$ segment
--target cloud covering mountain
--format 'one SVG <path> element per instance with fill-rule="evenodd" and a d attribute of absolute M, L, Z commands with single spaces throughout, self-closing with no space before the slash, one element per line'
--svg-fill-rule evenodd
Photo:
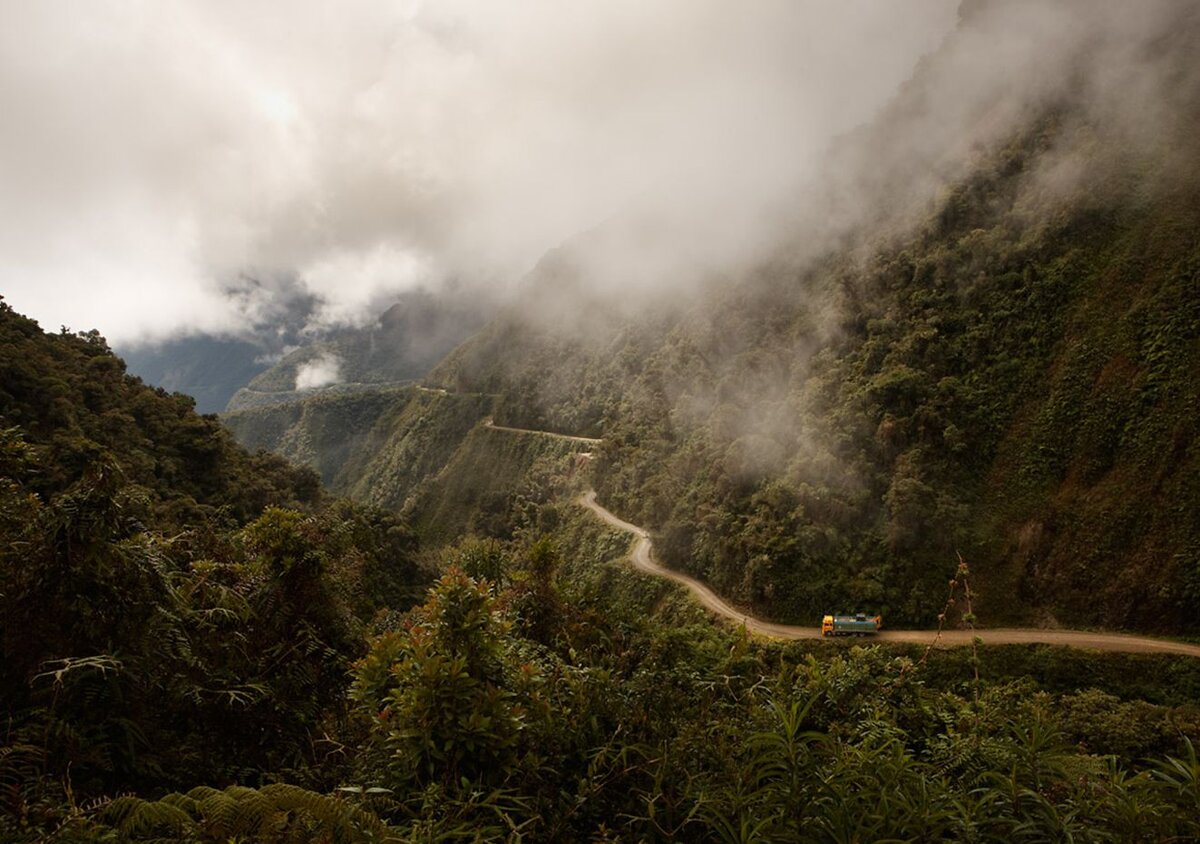
<path fill-rule="evenodd" d="M 547 248 L 630 207 L 648 206 L 689 239 L 696 221 L 720 218 L 732 249 L 769 207 L 805 178 L 829 139 L 868 118 L 955 22 L 954 0 L 891 4 L 770 1 L 749 8 L 712 0 L 559 4 L 547 0 L 299 3 L 102 0 L 86 4 L 5 0 L 0 38 L 0 102 L 7 128 L 0 140 L 0 287 L 13 304 L 52 326 L 96 327 L 119 343 L 186 332 L 238 332 L 264 320 L 281 294 L 272 284 L 238 296 L 240 273 L 290 279 L 286 296 L 315 295 L 314 326 L 352 323 L 377 314 L 391 293 L 451 278 L 504 286 L 527 270 Z"/>

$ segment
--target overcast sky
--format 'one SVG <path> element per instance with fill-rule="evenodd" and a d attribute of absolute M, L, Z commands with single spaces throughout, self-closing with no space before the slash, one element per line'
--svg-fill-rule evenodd
<path fill-rule="evenodd" d="M 318 318 L 327 323 L 361 319 L 386 291 L 453 278 L 504 286 L 520 276 L 546 249 L 638 202 L 745 217 L 799 178 L 832 136 L 869 118 L 954 24 L 956 0 L 848 2 L 688 0 L 351 0 L 283 3 L 252 0 L 0 0 L 0 293 L 47 328 L 98 329 L 116 343 L 186 331 L 238 330 L 271 304 L 222 294 L 241 272 L 292 280 L 325 300 Z"/>

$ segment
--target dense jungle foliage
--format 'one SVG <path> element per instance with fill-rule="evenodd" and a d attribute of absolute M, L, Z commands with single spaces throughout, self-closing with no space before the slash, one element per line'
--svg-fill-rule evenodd
<path fill-rule="evenodd" d="M 315 495 L 312 475 L 240 451 L 177 398 L 128 379 L 97 335 L 46 334 L 5 308 L 0 360 L 24 391 L 6 389 L 0 443 L 0 703 L 0 839 L 8 841 L 447 841 L 584 840 L 841 841 L 878 839 L 1167 841 L 1200 836 L 1199 662 L 1181 658 L 1086 654 L 1038 647 L 943 651 L 755 641 L 714 625 L 675 585 L 635 574 L 621 562 L 629 541 L 571 503 L 587 466 L 554 439 L 478 428 L 468 439 L 478 451 L 493 438 L 533 444 L 505 458 L 527 483 L 510 492 L 499 512 L 507 539 L 466 539 L 442 549 L 435 563 L 444 573 L 426 595 L 414 535 L 391 514 Z M 181 491 L 169 473 L 191 434 L 208 430 L 218 439 Z M 81 392 L 67 415 L 50 415 L 72 386 Z M 224 482 L 227 500 L 193 497 Z"/>
<path fill-rule="evenodd" d="M 328 391 L 228 412 L 220 418 L 247 448 L 268 449 L 293 461 L 314 468 L 331 491 L 380 508 L 399 511 L 426 480 L 436 475 L 454 458 L 472 430 L 490 414 L 493 400 L 488 395 L 448 393 L 412 385 L 404 387 L 378 387 L 345 394 Z M 488 477 L 501 480 L 501 473 L 486 473 Z"/>
<path fill-rule="evenodd" d="M 553 524 L 540 522 L 544 512 L 540 506 L 568 492 L 571 479 L 579 477 L 587 466 L 586 459 L 578 457 L 579 445 L 545 436 L 515 434 L 480 426 L 471 431 L 443 470 L 420 486 L 406 504 L 403 514 L 423 541 L 435 545 L 448 543 L 465 534 L 507 539 L 533 528 L 550 529 Z"/>
<path fill-rule="evenodd" d="M 26 686 L 42 705 L 20 711 L 0 753 L 0 833 L 8 840 L 255 841 L 670 841 L 1043 840 L 1178 841 L 1200 835 L 1199 663 L 1188 659 L 1087 654 L 1021 647 L 948 651 L 755 641 L 715 626 L 672 584 L 636 575 L 620 561 L 628 542 L 562 498 L 539 505 L 540 517 L 508 542 L 469 539 L 443 551 L 444 574 L 415 610 L 375 616 L 370 644 L 355 648 L 344 637 L 364 633 L 320 600 L 312 548 L 327 549 L 338 524 L 273 509 L 235 537 L 243 557 L 220 579 L 217 562 L 185 566 L 157 595 L 156 647 L 47 664 Z M 300 618 L 308 631 L 295 651 L 262 653 Z M 348 653 L 357 656 L 348 690 L 342 673 Z M 346 583 L 327 556 L 328 583 Z"/>
<path fill-rule="evenodd" d="M 0 703 L 4 714 L 0 752 L 0 839 L 41 840 L 73 802 L 138 789 L 153 793 L 203 783 L 259 783 L 281 778 L 329 787 L 341 777 L 319 738 L 345 717 L 351 663 L 365 652 L 365 637 L 379 611 L 405 609 L 420 597 L 428 578 L 416 564 L 416 537 L 392 515 L 324 496 L 315 475 L 268 454 L 250 455 L 211 417 L 196 416 L 189 398 L 151 389 L 129 376 L 98 335 L 47 334 L 0 302 Z"/>
<path fill-rule="evenodd" d="M 28 490 L 46 499 L 65 493 L 90 468 L 105 460 L 113 463 L 126 483 L 139 487 L 155 522 L 165 526 L 215 516 L 243 522 L 269 504 L 297 507 L 314 505 L 322 495 L 318 477 L 270 454 L 247 454 L 214 416 L 198 416 L 189 397 L 150 388 L 126 374 L 123 362 L 112 353 L 99 333 L 46 335 L 35 322 L 18 314 L 0 300 L 0 425 L 15 432 L 37 455 L 37 470 L 27 478 Z"/>

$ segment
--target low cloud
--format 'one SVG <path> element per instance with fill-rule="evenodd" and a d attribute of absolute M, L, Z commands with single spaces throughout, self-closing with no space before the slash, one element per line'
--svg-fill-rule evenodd
<path fill-rule="evenodd" d="M 415 254 L 384 243 L 367 250 L 332 250 L 308 266 L 303 275 L 304 286 L 315 295 L 320 303 L 310 321 L 310 327 L 329 327 L 354 323 L 364 313 L 377 315 L 384 310 L 380 298 L 396 291 L 417 289 L 431 274 L 428 262 Z"/>
<path fill-rule="evenodd" d="M 336 355 L 328 353 L 299 365 L 296 372 L 295 381 L 295 390 L 301 390 L 316 389 L 338 383 L 340 377 L 341 361 Z"/>

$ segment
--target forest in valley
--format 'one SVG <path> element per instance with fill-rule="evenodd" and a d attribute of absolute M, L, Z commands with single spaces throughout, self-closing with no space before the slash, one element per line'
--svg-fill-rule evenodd
<path fill-rule="evenodd" d="M 913 646 L 771 642 L 714 624 L 676 585 L 634 573 L 623 562 L 629 540 L 573 505 L 572 456 L 543 456 L 541 495 L 520 498 L 505 538 L 465 538 L 426 547 L 397 516 L 323 493 L 313 473 L 238 447 L 213 417 L 197 416 L 185 397 L 156 390 L 129 376 L 98 334 L 49 334 L 5 305 L 0 310 L 0 401 L 3 407 L 0 576 L 4 726 L 0 741 L 0 839 L 15 841 L 540 841 L 1185 840 L 1200 835 L 1200 661 L 1186 657 L 1099 653 L 1038 646 L 938 649 Z"/>

